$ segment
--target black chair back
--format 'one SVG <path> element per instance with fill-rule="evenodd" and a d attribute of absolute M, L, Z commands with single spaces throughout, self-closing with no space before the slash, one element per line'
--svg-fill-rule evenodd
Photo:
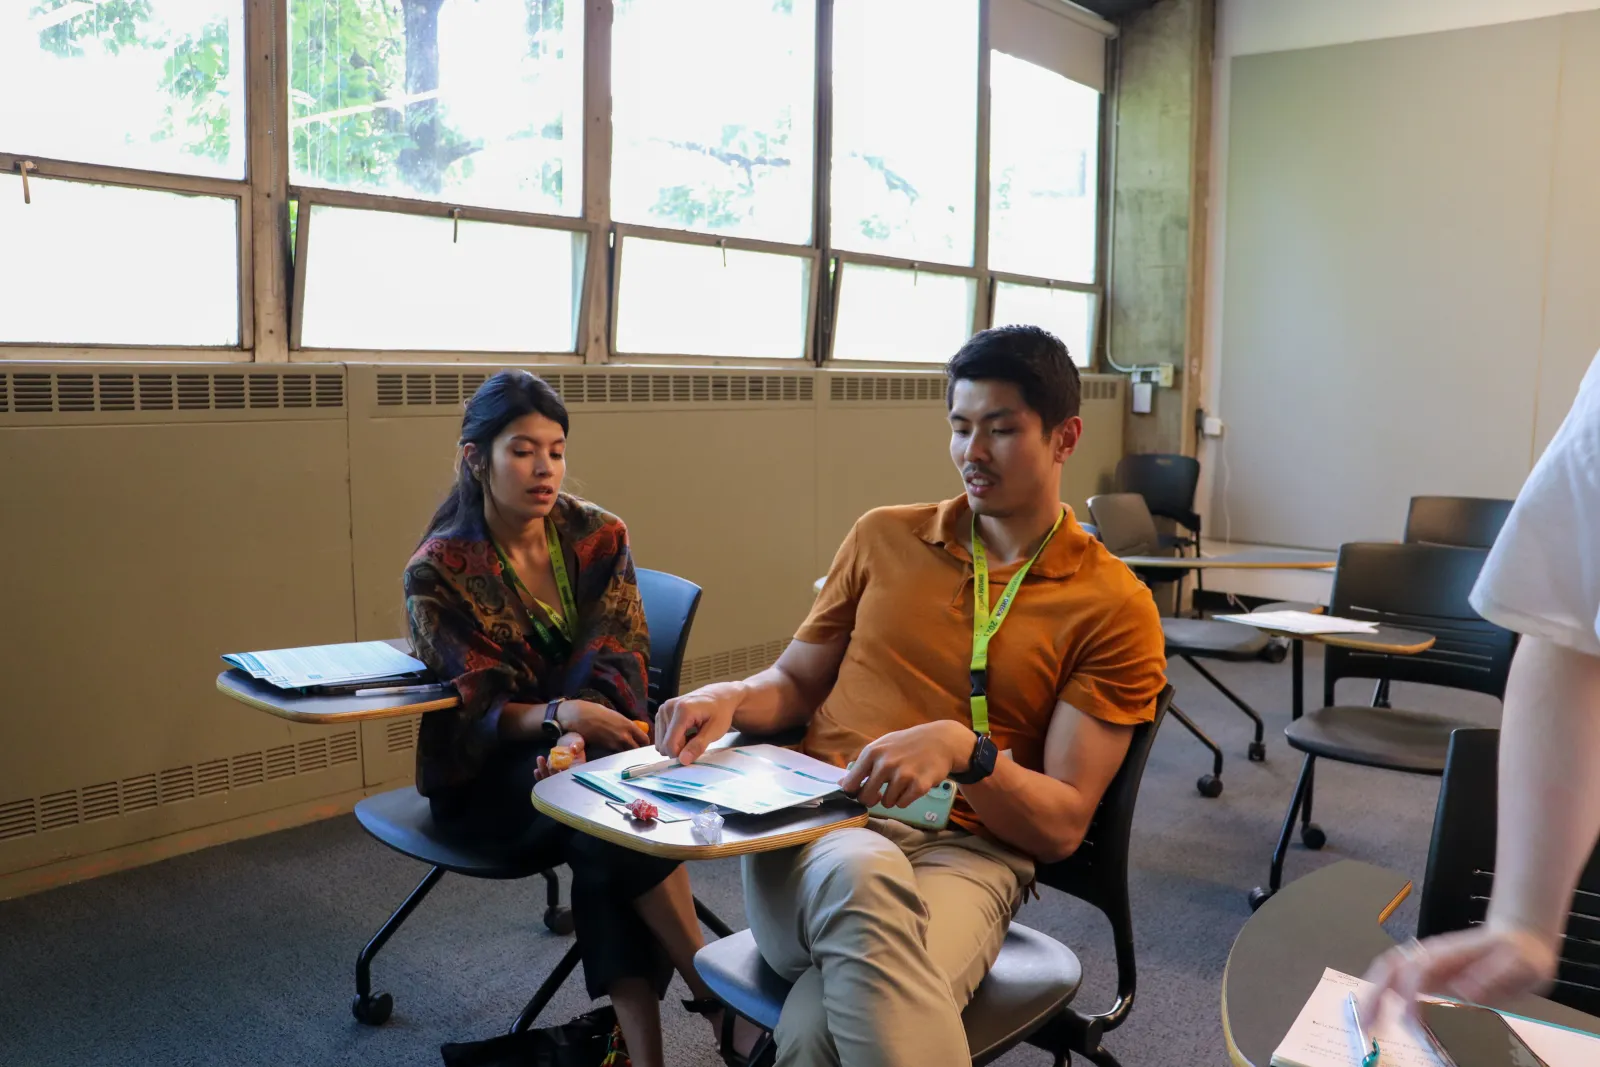
<path fill-rule="evenodd" d="M 1498 729 L 1458 729 L 1452 733 L 1436 814 L 1420 907 L 1418 937 L 1423 937 L 1467 928 L 1483 922 L 1493 883 L 1496 842 Z M 1600 852 L 1592 853 L 1569 910 L 1556 982 L 1549 996 L 1558 1002 L 1589 1013 L 1600 1012 Z"/>
<path fill-rule="evenodd" d="M 1502 696 L 1517 635 L 1481 618 L 1467 600 L 1487 555 L 1487 550 L 1422 544 L 1354 543 L 1341 546 L 1331 599 L 1331 614 L 1434 634 L 1436 645 L 1420 654 L 1391 656 L 1329 646 L 1325 650 L 1324 703 L 1333 706 L 1335 681 L 1347 677 L 1418 682 Z"/>
<path fill-rule="evenodd" d="M 1095 495 L 1088 500 L 1088 508 L 1099 539 L 1116 556 L 1160 554 L 1161 550 L 1160 538 L 1150 509 L 1141 495 L 1130 492 Z"/>
<path fill-rule="evenodd" d="M 1198 459 L 1176 454 L 1138 454 L 1124 456 L 1118 463 L 1115 472 L 1115 483 L 1119 492 L 1136 493 L 1144 498 L 1151 513 L 1175 521 L 1198 534 L 1200 521 L 1193 507 L 1200 473 Z"/>
<path fill-rule="evenodd" d="M 700 587 L 678 576 L 638 567 L 636 577 L 650 638 L 650 651 L 648 673 L 648 705 L 652 716 L 663 702 L 679 694 L 681 670 L 692 624 L 702 593 Z"/>
<path fill-rule="evenodd" d="M 1103 912 L 1111 924 L 1118 972 L 1116 1001 L 1108 1012 L 1086 1017 L 1107 1031 L 1121 1024 L 1130 1012 L 1136 989 L 1136 965 L 1128 874 L 1132 820 L 1143 775 L 1154 739 L 1172 698 L 1173 688 L 1168 684 L 1157 697 L 1153 720 L 1136 727 L 1121 768 L 1106 790 L 1080 847 L 1073 855 L 1057 863 L 1040 865 L 1037 870 L 1038 882 L 1078 898 Z"/>
<path fill-rule="evenodd" d="M 1434 496 L 1419 496 L 1411 498 L 1403 539 L 1408 543 L 1423 543 L 1485 549 L 1492 547 L 1512 508 L 1513 501 L 1492 498 Z"/>

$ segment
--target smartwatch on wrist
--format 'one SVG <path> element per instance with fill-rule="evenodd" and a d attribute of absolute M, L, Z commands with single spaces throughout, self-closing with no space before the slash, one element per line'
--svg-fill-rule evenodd
<path fill-rule="evenodd" d="M 541 726 L 541 736 L 544 741 L 553 744 L 557 743 L 564 732 L 557 716 L 559 706 L 563 698 L 557 698 L 548 702 Z"/>
<path fill-rule="evenodd" d="M 994 771 L 998 754 L 998 750 L 991 738 L 986 734 L 975 733 L 975 741 L 967 770 L 959 773 L 951 773 L 950 779 L 960 785 L 968 785 L 975 784 L 989 777 Z"/>

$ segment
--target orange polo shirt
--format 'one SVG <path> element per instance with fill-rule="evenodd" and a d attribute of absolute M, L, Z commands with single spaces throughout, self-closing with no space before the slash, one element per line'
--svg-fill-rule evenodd
<path fill-rule="evenodd" d="M 884 734 L 942 718 L 970 723 L 970 674 L 974 607 L 972 562 L 960 532 L 970 531 L 971 515 L 964 495 L 944 503 L 879 508 L 858 520 L 838 550 L 823 588 L 795 639 L 816 644 L 850 638 L 834 687 L 811 721 L 803 747 L 808 754 L 843 767 L 868 743 Z M 1129 725 L 1150 720 L 1165 679 L 1164 642 L 1158 612 L 1148 589 L 1127 567 L 1080 527 L 1068 507 L 1062 524 L 1029 571 L 1001 627 L 990 642 L 987 687 L 991 738 L 1026 768 L 1041 772 L 1046 733 L 1058 700 L 1106 722 Z M 1023 561 L 998 566 L 990 559 L 991 605 Z M 981 824 L 964 798 L 958 798 L 951 818 L 973 831 Z"/>

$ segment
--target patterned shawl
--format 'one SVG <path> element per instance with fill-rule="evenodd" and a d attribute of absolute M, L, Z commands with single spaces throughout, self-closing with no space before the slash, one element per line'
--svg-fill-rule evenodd
<path fill-rule="evenodd" d="M 405 600 L 414 652 L 439 678 L 451 680 L 462 701 L 458 708 L 424 714 L 418 739 L 417 788 L 425 795 L 471 782 L 499 743 L 499 715 L 506 702 L 541 703 L 557 697 L 580 698 L 608 706 L 633 719 L 645 718 L 649 640 L 626 531 L 622 521 L 590 503 L 562 493 L 552 513 L 577 607 L 573 648 L 565 658 L 552 660 L 528 632 L 528 617 L 503 570 L 480 513 L 468 516 L 455 527 L 432 535 L 416 550 L 404 574 Z"/>

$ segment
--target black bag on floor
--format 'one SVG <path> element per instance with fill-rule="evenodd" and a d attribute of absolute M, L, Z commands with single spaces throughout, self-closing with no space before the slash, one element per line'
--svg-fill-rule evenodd
<path fill-rule="evenodd" d="M 614 1009 L 606 1005 L 559 1026 L 531 1030 L 480 1041 L 445 1044 L 440 1047 L 445 1067 L 631 1067 L 617 1027 Z"/>

